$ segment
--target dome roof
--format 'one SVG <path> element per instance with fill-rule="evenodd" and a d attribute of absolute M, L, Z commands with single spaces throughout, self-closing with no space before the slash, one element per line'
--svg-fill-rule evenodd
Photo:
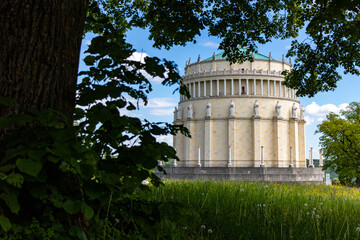
<path fill-rule="evenodd" d="M 254 58 L 257 59 L 269 60 L 269 57 L 266 56 L 262 54 L 258 53 L 254 53 Z M 226 59 L 226 57 L 222 55 L 225 53 L 223 52 L 220 53 L 215 55 L 215 59 L 217 60 Z M 245 48 L 240 48 L 241 53 L 242 52 L 246 52 L 248 50 Z M 213 57 L 208 57 L 210 58 L 207 58 L 203 61 L 209 61 L 213 59 Z"/>

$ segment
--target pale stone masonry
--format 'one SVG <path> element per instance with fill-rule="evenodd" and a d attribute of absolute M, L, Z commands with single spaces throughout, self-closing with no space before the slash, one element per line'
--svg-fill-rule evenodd
<path fill-rule="evenodd" d="M 181 161 L 177 162 L 177 167 L 195 167 L 199 164 L 203 167 L 260 167 L 263 146 L 263 159 L 265 167 L 290 167 L 290 155 L 294 168 L 306 167 L 305 150 L 305 123 L 299 101 L 296 95 L 296 90 L 288 88 L 283 85 L 284 77 L 281 73 L 285 70 L 291 71 L 291 64 L 284 61 L 278 61 L 260 54 L 253 54 L 254 61 L 231 65 L 227 60 L 223 58 L 221 53 L 211 58 L 193 63 L 187 63 L 183 80 L 190 92 L 192 98 L 188 99 L 182 96 L 174 115 L 174 124 L 182 124 L 189 129 L 192 138 L 187 138 L 180 134 L 174 137 L 174 146 Z"/>

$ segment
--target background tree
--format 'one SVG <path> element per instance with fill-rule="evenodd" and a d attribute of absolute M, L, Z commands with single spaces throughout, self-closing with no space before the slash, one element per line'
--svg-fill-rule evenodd
<path fill-rule="evenodd" d="M 340 115 L 333 113 L 329 113 L 324 121 L 318 125 L 317 133 L 321 133 L 320 144 L 323 150 L 324 157 L 326 158 L 324 169 L 329 169 L 338 173 L 341 184 L 351 184 L 355 178 L 356 187 L 360 188 L 360 103 L 352 102 L 347 108 L 346 110 L 341 110 Z"/>

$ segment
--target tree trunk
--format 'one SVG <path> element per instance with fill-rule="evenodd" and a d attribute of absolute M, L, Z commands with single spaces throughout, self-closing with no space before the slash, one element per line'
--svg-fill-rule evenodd
<path fill-rule="evenodd" d="M 50 109 L 61 112 L 65 117 L 64 123 L 72 125 L 75 102 L 76 87 L 80 50 L 88 4 L 88 0 L 0 0 L 0 98 L 13 98 L 17 103 L 11 107 L 0 105 L 0 117 L 21 113 L 27 109 L 45 110 Z M 0 129 L 0 141 L 6 142 L 0 148 L 0 160 L 7 147 L 5 135 L 5 131 Z M 83 216 L 76 216 L 72 219 L 74 224 L 84 230 Z M 78 179 L 69 179 L 82 190 Z"/>
<path fill-rule="evenodd" d="M 87 0 L 1 0 L 0 7 L 0 89 L 0 98 L 12 98 L 17 101 L 15 107 L 5 107 L 0 105 L 0 116 L 8 116 L 15 113 L 20 113 L 25 109 L 33 109 L 42 110 L 51 109 L 58 110 L 66 116 L 66 122 L 71 125 L 75 104 L 75 95 L 80 49 L 87 8 Z"/>

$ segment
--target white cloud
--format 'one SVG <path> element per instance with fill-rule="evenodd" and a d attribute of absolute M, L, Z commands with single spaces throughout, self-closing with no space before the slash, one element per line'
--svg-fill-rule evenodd
<path fill-rule="evenodd" d="M 127 59 L 130 60 L 135 61 L 143 63 L 145 63 L 144 58 L 150 56 L 147 53 L 143 52 L 135 52 Z"/>
<path fill-rule="evenodd" d="M 143 63 L 145 63 L 145 57 L 149 57 L 149 55 L 147 53 L 143 52 L 135 52 L 127 59 L 130 60 L 135 61 Z M 148 79 L 153 83 L 156 84 L 160 84 L 163 80 L 162 78 L 158 77 L 153 77 L 145 71 L 143 70 L 141 70 L 141 73 Z"/>
<path fill-rule="evenodd" d="M 289 50 L 291 47 L 291 45 L 288 45 L 284 48 L 287 50 Z"/>
<path fill-rule="evenodd" d="M 314 119 L 313 119 L 308 116 L 304 116 L 304 120 L 306 121 L 306 125 L 311 125 L 314 121 Z"/>
<path fill-rule="evenodd" d="M 160 116 L 168 116 L 173 114 L 174 109 L 172 108 L 157 108 L 150 110 L 149 114 L 150 113 L 151 115 Z"/>
<path fill-rule="evenodd" d="M 171 98 L 163 97 L 165 98 L 153 98 L 149 99 L 147 106 L 147 107 L 154 108 L 163 108 L 170 107 L 174 107 L 178 104 L 173 100 L 175 99 Z"/>
<path fill-rule="evenodd" d="M 326 115 L 331 112 L 333 112 L 337 114 L 342 110 L 346 109 L 348 105 L 348 103 L 344 103 L 337 106 L 333 104 L 318 105 L 316 102 L 312 102 L 312 103 L 305 107 L 305 121 L 307 122 L 307 126 L 315 122 L 320 122 L 324 120 Z"/>
<path fill-rule="evenodd" d="M 219 44 L 215 42 L 211 41 L 207 41 L 199 44 L 204 47 L 215 48 L 217 49 L 219 46 Z"/>
<path fill-rule="evenodd" d="M 171 134 L 168 135 L 156 136 L 157 141 L 161 142 L 165 142 L 169 145 L 172 146 L 173 144 L 173 135 L 169 135 Z"/>
<path fill-rule="evenodd" d="M 319 105 L 314 102 L 313 102 L 305 108 L 307 115 L 318 116 L 326 116 L 327 113 L 333 112 L 338 114 L 340 111 L 341 110 L 345 109 L 348 105 L 347 103 L 344 103 L 337 106 L 333 104 L 327 104 L 319 106 Z"/>

